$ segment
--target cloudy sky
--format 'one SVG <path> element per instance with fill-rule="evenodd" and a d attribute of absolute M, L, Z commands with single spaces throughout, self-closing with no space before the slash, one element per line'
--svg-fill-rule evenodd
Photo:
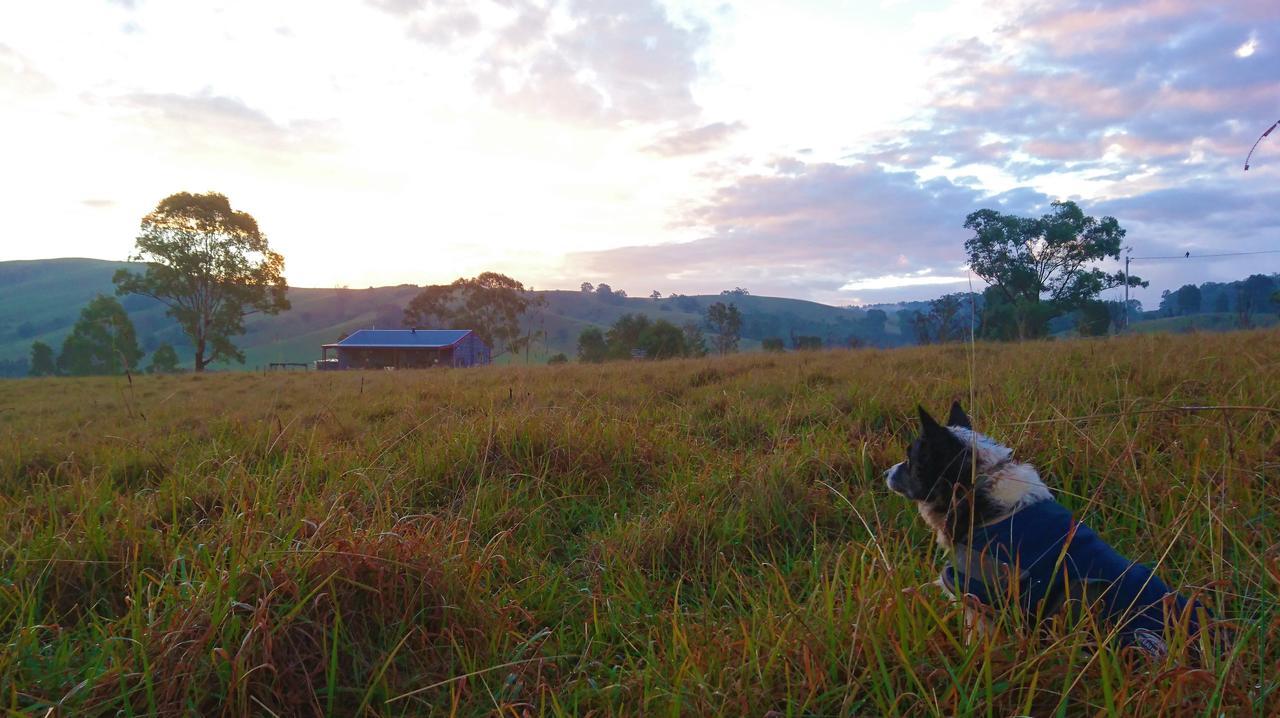
<path fill-rule="evenodd" d="M 15 0 L 0 4 L 0 260 L 58 256 L 127 257 L 141 216 L 172 191 L 219 191 L 259 219 L 297 286 L 429 284 L 494 268 L 542 289 L 605 281 L 634 295 L 714 292 L 730 287 L 839 304 L 921 298 L 966 288 L 963 217 L 981 206 L 1039 215 L 1052 199 L 1076 199 L 1091 214 L 1118 217 L 1136 256 L 1258 251 L 1280 247 L 1280 134 L 1262 143 L 1249 173 L 1241 167 L 1251 144 L 1280 114 L 1280 1 L 1141 0 L 1024 2 L 1020 0 L 759 0 L 391 0 L 168 2 L 149 0 L 58 2 Z M 1154 280 L 1148 303 L 1165 287 L 1280 270 L 1280 254 L 1136 263 L 1133 271 Z"/>

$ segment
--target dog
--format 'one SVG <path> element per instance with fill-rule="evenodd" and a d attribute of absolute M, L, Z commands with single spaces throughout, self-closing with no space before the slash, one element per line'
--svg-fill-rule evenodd
<path fill-rule="evenodd" d="M 1057 501 L 1032 465 L 1014 460 L 1012 450 L 975 430 L 959 402 L 954 402 L 945 427 L 919 406 L 920 435 L 908 446 L 907 459 L 889 468 L 883 475 L 889 489 L 917 503 L 920 514 L 936 534 L 938 542 L 953 558 L 939 579 L 950 596 L 970 595 L 986 606 L 997 608 L 1015 602 L 1029 625 L 1045 622 L 1073 600 L 1093 608 L 1113 628 L 1121 646 L 1132 646 L 1155 658 L 1166 654 L 1165 627 L 1182 621 L 1190 637 L 1198 634 L 1205 607 L 1172 591 L 1150 568 L 1123 557 L 1084 524 L 1076 522 L 1068 510 Z"/>

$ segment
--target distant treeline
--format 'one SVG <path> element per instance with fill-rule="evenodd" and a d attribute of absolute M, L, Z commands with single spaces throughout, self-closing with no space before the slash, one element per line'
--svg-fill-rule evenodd
<path fill-rule="evenodd" d="M 1208 282 L 1198 285 L 1185 285 L 1176 290 L 1162 292 L 1158 309 L 1144 311 L 1141 301 L 1130 299 L 1127 306 L 1123 301 L 1088 300 L 1068 312 L 1046 303 L 1041 314 L 1030 326 L 1031 337 L 1067 334 L 1098 336 L 1115 332 L 1142 322 L 1195 315 L 1216 315 L 1217 320 L 1204 328 L 1250 328 L 1265 317 L 1280 313 L 1280 275 L 1255 274 L 1244 279 L 1226 283 Z M 897 319 L 904 332 L 918 345 L 967 340 L 971 332 L 976 339 L 1011 340 L 1019 338 L 1016 317 L 993 287 L 981 293 L 954 293 L 931 301 L 926 308 L 899 310 Z"/>
<path fill-rule="evenodd" d="M 1254 274 L 1245 279 L 1226 283 L 1208 282 L 1197 285 L 1187 284 L 1175 290 L 1162 292 L 1158 309 L 1144 313 L 1144 318 L 1151 319 L 1209 313 L 1229 313 L 1248 318 L 1258 314 L 1271 314 L 1280 311 L 1280 274 Z"/>

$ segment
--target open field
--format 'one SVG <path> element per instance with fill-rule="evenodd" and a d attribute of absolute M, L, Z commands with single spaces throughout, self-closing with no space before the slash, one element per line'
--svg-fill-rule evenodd
<path fill-rule="evenodd" d="M 365 373 L 256 374 L 0 382 L 0 701 L 13 714 L 52 714 L 643 715 L 1277 715 L 1280 696 L 1280 332 L 1254 332 L 1001 345 L 951 346 L 609 365 Z M 976 424 L 1038 465 L 1061 499 L 1126 554 L 1154 564 L 1171 584 L 1195 592 L 1239 630 L 1235 645 L 1197 671 L 1174 658 L 1128 669 L 1118 653 L 1087 650 L 1093 632 L 1059 630 L 1040 641 L 1006 632 L 966 642 L 961 613 L 929 585 L 944 563 L 913 507 L 885 489 L 879 473 L 902 456 L 918 400 L 937 412 L 972 391 Z M 1187 404 L 1231 406 L 1234 410 L 1162 411 Z"/>

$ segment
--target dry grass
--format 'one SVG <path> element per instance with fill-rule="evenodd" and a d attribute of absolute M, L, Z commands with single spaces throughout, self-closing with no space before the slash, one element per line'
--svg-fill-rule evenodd
<path fill-rule="evenodd" d="M 889 715 L 1275 715 L 1280 707 L 1276 669 L 1280 655 L 1280 333 L 1260 332 L 1001 346 L 945 347 L 529 369 L 260 375 L 256 374 L 0 382 L 0 700 L 12 714 L 399 715 Z M 1152 665 L 1092 645 L 1097 631 L 1060 627 L 1045 637 L 1023 637 L 1004 624 L 988 638 L 965 641 L 962 615 L 929 585 L 944 562 L 911 506 L 885 490 L 879 472 L 901 457 L 917 400 L 937 410 L 972 391 L 975 421 L 1040 466 L 1062 499 L 1121 550 L 1152 564 L 1174 585 L 1199 593 L 1238 633 L 1234 645 L 1195 668 L 1177 655 Z M 1161 410 L 1190 403 L 1271 409 L 1187 412 Z"/>

